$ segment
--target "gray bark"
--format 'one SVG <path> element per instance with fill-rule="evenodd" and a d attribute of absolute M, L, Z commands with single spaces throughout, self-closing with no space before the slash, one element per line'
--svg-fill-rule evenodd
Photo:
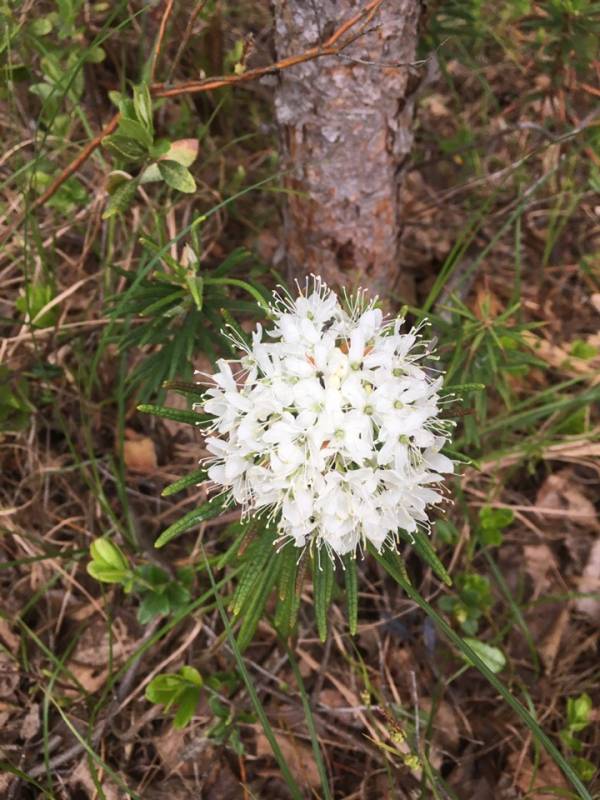
<path fill-rule="evenodd" d="M 413 101 L 409 83 L 410 68 L 389 65 L 414 63 L 420 0 L 386 0 L 368 25 L 368 31 L 346 48 L 341 56 L 325 56 L 281 72 L 276 93 L 276 114 L 281 134 L 286 187 L 289 191 L 285 213 L 286 258 L 291 277 L 312 273 L 321 275 L 330 285 L 351 287 L 361 285 L 386 296 L 401 283 L 402 270 L 397 256 L 400 229 L 399 186 L 402 165 L 412 146 Z M 275 44 L 278 58 L 300 53 L 326 40 L 337 27 L 364 7 L 366 0 L 273 0 L 275 19 Z"/>

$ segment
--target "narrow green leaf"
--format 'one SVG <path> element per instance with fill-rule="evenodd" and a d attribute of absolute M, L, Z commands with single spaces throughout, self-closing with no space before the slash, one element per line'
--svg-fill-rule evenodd
<path fill-rule="evenodd" d="M 164 181 L 171 187 L 184 193 L 193 193 L 196 189 L 196 184 L 194 178 L 187 168 L 175 161 L 169 160 L 162 160 L 157 163 L 159 171 Z"/>
<path fill-rule="evenodd" d="M 222 495 L 218 495 L 198 508 L 190 512 L 162 532 L 156 541 L 154 547 L 161 548 L 173 539 L 204 521 L 216 517 L 225 510 L 228 502 L 228 498 Z"/>
<path fill-rule="evenodd" d="M 124 214 L 133 203 L 138 186 L 138 181 L 134 179 L 121 182 L 110 196 L 105 210 L 101 218 L 108 219 L 118 214 Z"/>
<path fill-rule="evenodd" d="M 465 383 L 461 384 L 451 384 L 443 387 L 443 391 L 465 392 L 472 391 L 482 391 L 486 389 L 486 385 L 481 383 Z"/>
<path fill-rule="evenodd" d="M 287 655 L 300 693 L 308 731 L 311 739 L 311 743 L 315 759 L 321 782 L 321 786 L 323 793 L 323 800 L 332 800 L 330 785 L 328 778 L 319 743 L 319 738 L 317 732 L 309 698 L 307 694 L 298 664 L 290 648 L 286 646 Z"/>
<path fill-rule="evenodd" d="M 140 316 L 151 316 L 156 314 L 156 312 L 162 309 L 166 306 L 181 300 L 185 297 L 185 292 L 182 288 L 161 297 L 148 305 L 139 311 Z"/>
<path fill-rule="evenodd" d="M 146 148 L 134 139 L 118 134 L 114 134 L 104 139 L 104 144 L 108 149 L 130 161 L 142 161 L 146 156 Z"/>
<path fill-rule="evenodd" d="M 153 118 L 152 101 L 148 85 L 142 84 L 133 88 L 133 102 L 136 115 L 139 121 L 147 131 L 150 137 L 150 143 L 152 143 L 153 131 Z"/>
<path fill-rule="evenodd" d="M 276 629 L 285 640 L 295 628 L 300 602 L 300 597 L 297 591 L 297 564 L 299 552 L 291 541 L 277 554 L 282 561 L 278 587 L 278 599 L 274 622 Z"/>
<path fill-rule="evenodd" d="M 368 544 L 368 551 L 379 561 L 398 583 L 402 581 L 410 582 L 403 559 L 395 550 L 383 548 L 379 553 L 373 545 Z"/>
<path fill-rule="evenodd" d="M 358 607 L 358 595 L 356 558 L 349 554 L 344 557 L 346 594 L 348 617 L 348 623 L 351 635 L 356 635 L 357 629 Z"/>
<path fill-rule="evenodd" d="M 141 404 L 137 406 L 137 410 L 143 413 L 183 423 L 194 425 L 200 425 L 212 418 L 208 416 L 200 414 L 194 411 L 150 404 Z"/>
<path fill-rule="evenodd" d="M 448 586 L 452 586 L 452 580 L 436 553 L 431 544 L 428 535 L 418 531 L 413 534 L 414 540 L 413 544 L 414 548 L 418 554 L 432 569 L 437 576 Z M 407 540 L 410 541 L 410 537 L 406 536 Z"/>
<path fill-rule="evenodd" d="M 266 603 L 270 594 L 276 583 L 281 567 L 281 563 L 277 553 L 273 550 L 267 567 L 260 578 L 257 588 L 250 596 L 250 603 L 244 609 L 243 619 L 236 639 L 241 653 L 251 642 L 257 627 L 263 615 Z"/>
<path fill-rule="evenodd" d="M 166 390 L 170 390 L 175 391 L 187 397 L 194 397 L 199 399 L 197 400 L 205 400 L 206 396 L 206 388 L 195 383 L 177 380 L 171 380 L 163 382 L 162 387 Z"/>
<path fill-rule="evenodd" d="M 326 639 L 328 629 L 327 620 L 329 607 L 333 590 L 334 574 L 334 569 L 332 561 L 325 548 L 313 555 L 313 581 L 314 603 L 315 615 L 319 637 L 323 643 Z"/>
<path fill-rule="evenodd" d="M 246 565 L 237 585 L 231 604 L 232 614 L 237 617 L 244 608 L 247 600 L 263 579 L 266 565 L 274 550 L 273 539 L 273 533 L 271 529 L 265 528 L 260 537 L 251 544 L 244 558 Z"/>
<path fill-rule="evenodd" d="M 135 120 L 122 117 L 116 135 L 124 137 L 135 141 L 146 151 L 152 146 L 152 135 L 142 123 Z"/>
<path fill-rule="evenodd" d="M 238 670 L 243 680 L 254 709 L 280 769 L 283 778 L 288 786 L 293 800 L 302 800 L 302 794 L 290 771 L 259 698 L 251 678 L 247 670 L 220 596 L 218 592 L 214 577 L 202 544 L 201 549 L 208 574 L 215 597 L 216 603 L 227 634 L 227 638 L 233 652 Z"/>
<path fill-rule="evenodd" d="M 594 800 L 573 768 L 542 729 L 535 719 L 501 682 L 469 644 L 462 639 L 439 614 L 403 576 L 389 570 L 386 562 L 374 548 L 370 549 L 374 556 L 388 571 L 406 593 L 436 624 L 444 634 L 457 648 L 461 654 L 469 660 L 498 692 L 504 700 L 530 730 L 535 738 L 545 749 L 562 771 L 583 800 Z"/>
<path fill-rule="evenodd" d="M 177 493 L 190 486 L 199 484 L 206 480 L 207 476 L 207 471 L 205 468 L 201 468 L 181 478 L 165 487 L 161 492 L 161 496 L 167 497 Z"/>

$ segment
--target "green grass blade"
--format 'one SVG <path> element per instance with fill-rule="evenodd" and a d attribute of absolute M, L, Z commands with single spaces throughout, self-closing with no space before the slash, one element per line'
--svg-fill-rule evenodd
<path fill-rule="evenodd" d="M 277 741 L 263 707 L 259 699 L 251 678 L 246 668 L 244 661 L 233 633 L 232 628 L 222 601 L 216 588 L 215 580 L 202 543 L 201 549 L 207 571 L 215 596 L 217 607 L 226 631 L 227 638 L 235 659 L 239 673 L 245 685 L 253 707 L 281 771 L 282 776 L 287 785 L 294 800 L 303 800 L 302 793 L 291 773 Z"/>
<path fill-rule="evenodd" d="M 102 759 L 93 749 L 90 745 L 80 734 L 56 700 L 50 695 L 50 701 L 58 712 L 64 723 L 88 755 L 105 773 L 109 775 L 114 782 L 126 795 L 134 800 L 143 800 L 143 798 L 125 784 L 116 772 L 105 762 Z"/>
<path fill-rule="evenodd" d="M 448 586 L 452 586 L 452 581 L 450 576 L 443 565 L 432 546 L 426 533 L 416 531 L 413 536 L 414 541 L 412 543 L 415 550 L 422 559 L 429 565 L 436 575 L 439 578 Z"/>
<path fill-rule="evenodd" d="M 465 642 L 421 595 L 416 589 L 399 574 L 389 572 L 409 597 L 432 619 L 444 634 L 467 660 L 472 663 L 496 690 L 532 733 L 534 738 L 542 745 L 550 756 L 561 769 L 582 800 L 594 800 L 573 768 L 542 729 L 536 720 L 512 694 L 488 667 L 472 648 Z M 374 555 L 381 564 L 387 569 L 387 564 L 375 551 Z"/>
<path fill-rule="evenodd" d="M 321 782 L 321 786 L 324 800 L 332 800 L 330 785 L 321 752 L 318 736 L 315 725 L 314 718 L 298 664 L 290 648 L 284 645 L 287 653 L 289 662 L 297 684 L 300 694 L 304 711 L 307 726 L 315 759 Z"/>

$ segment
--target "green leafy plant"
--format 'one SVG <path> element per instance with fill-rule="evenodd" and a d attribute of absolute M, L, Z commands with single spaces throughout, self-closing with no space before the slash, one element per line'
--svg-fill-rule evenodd
<path fill-rule="evenodd" d="M 26 318 L 29 323 L 35 327 L 43 328 L 48 327 L 55 323 L 58 311 L 57 307 L 50 308 L 48 311 L 44 312 L 45 307 L 51 302 L 54 296 L 54 292 L 52 286 L 48 283 L 37 281 L 29 284 L 22 295 L 15 302 L 15 306 Z"/>
<path fill-rule="evenodd" d="M 240 724 L 252 724 L 256 723 L 255 715 L 246 711 L 238 709 L 235 703 L 224 703 L 222 697 L 238 690 L 240 683 L 239 676 L 232 672 L 216 672 L 206 678 L 206 688 L 208 696 L 207 701 L 209 708 L 213 715 L 213 721 L 207 729 L 207 737 L 216 744 L 229 746 L 238 757 L 243 754 L 245 750 L 240 733 Z"/>
<path fill-rule="evenodd" d="M 134 200 L 138 187 L 145 184 L 162 181 L 171 188 L 183 193 L 193 193 L 196 189 L 196 183 L 189 169 L 196 159 L 198 151 L 198 140 L 188 139 L 172 142 L 163 138 L 156 138 L 153 120 L 153 101 L 147 85 L 133 86 L 133 98 L 128 98 L 117 92 L 111 92 L 111 99 L 119 107 L 120 117 L 116 132 L 105 139 L 104 144 L 123 165 L 135 165 L 138 171 L 134 176 L 120 168 L 109 173 L 107 188 L 110 196 L 103 218 L 107 219 L 126 212 Z"/>
<path fill-rule="evenodd" d="M 251 318 L 263 313 L 266 306 L 266 292 L 258 280 L 264 271 L 250 252 L 243 248 L 236 249 L 218 265 L 212 268 L 204 267 L 201 260 L 202 251 L 200 238 L 194 229 L 191 244 L 184 245 L 177 259 L 168 253 L 163 240 L 155 241 L 146 237 L 142 239 L 147 261 L 142 260 L 139 268 L 147 273 L 142 279 L 139 272 L 117 270 L 126 282 L 124 291 L 110 300 L 109 313 L 114 319 L 129 318 L 134 323 L 129 326 L 120 325 L 114 338 L 120 350 L 127 351 L 135 347 L 151 349 L 144 361 L 128 374 L 127 390 L 138 389 L 138 400 L 143 401 L 158 393 L 158 400 L 165 395 L 158 390 L 165 381 L 182 378 L 184 382 L 174 382 L 173 388 L 181 387 L 193 403 L 199 401 L 198 386 L 185 384 L 193 372 L 193 355 L 202 351 L 214 360 L 224 353 L 232 353 L 231 343 L 219 333 L 222 328 L 230 326 L 242 337 L 246 335 L 234 321 L 233 314 L 243 314 Z M 156 269 L 148 269 L 147 264 L 157 264 Z M 240 298 L 240 293 L 250 297 L 250 301 Z M 241 271 L 245 278 L 237 277 Z"/>
<path fill-rule="evenodd" d="M 448 384 L 482 384 L 493 389 L 508 408 L 512 407 L 514 392 L 510 380 L 515 376 L 524 377 L 532 366 L 546 369 L 546 363 L 535 357 L 526 341 L 524 334 L 536 325 L 518 323 L 518 303 L 495 315 L 489 297 L 483 297 L 478 314 L 455 297 L 447 309 L 451 314 L 449 322 L 439 320 L 442 338 L 440 351 L 444 356 L 448 350 L 449 356 L 446 379 Z M 488 417 L 488 407 L 491 397 L 489 392 L 477 392 L 474 396 L 474 415 L 464 418 L 464 441 L 471 447 L 480 443 L 480 426 Z"/>
<path fill-rule="evenodd" d="M 88 573 L 98 581 L 106 583 L 117 583 L 122 584 L 126 592 L 131 592 L 133 585 L 133 573 L 128 560 L 119 547 L 107 538 L 99 538 L 94 541 L 90 547 L 91 560 L 87 566 Z"/>
<path fill-rule="evenodd" d="M 29 383 L 25 377 L 11 370 L 5 365 L 0 365 L 0 431 L 15 430 L 21 430 L 26 426 L 32 413 L 35 409 L 30 399 Z"/>
<path fill-rule="evenodd" d="M 177 710 L 173 722 L 173 726 L 178 729 L 184 728 L 188 725 L 196 710 L 204 683 L 203 678 L 197 670 L 190 666 L 182 666 L 178 673 L 164 673 L 157 676 L 150 682 L 146 689 L 146 698 L 150 703 L 165 705 L 165 712 L 175 707 Z"/>
<path fill-rule="evenodd" d="M 584 745 L 577 735 L 585 730 L 592 722 L 593 703 L 588 693 L 583 693 L 577 697 L 568 697 L 566 709 L 567 718 L 565 727 L 561 729 L 559 735 L 566 753 L 570 755 L 571 763 L 581 778 L 586 781 L 591 781 L 597 770 L 596 765 L 587 759 L 579 755 L 583 749 Z"/>
<path fill-rule="evenodd" d="M 501 508 L 483 507 L 479 513 L 479 523 L 476 529 L 476 538 L 481 545 L 488 546 L 501 546 L 503 538 L 503 530 L 513 522 L 514 518 L 514 512 L 510 509 Z"/>
<path fill-rule="evenodd" d="M 191 721 L 203 695 L 213 718 L 206 729 L 206 737 L 216 744 L 230 747 L 237 756 L 242 755 L 245 751 L 240 732 L 240 724 L 251 724 L 256 722 L 255 715 L 238 709 L 234 703 L 226 702 L 226 697 L 239 689 L 240 681 L 239 676 L 232 672 L 219 671 L 203 676 L 193 666 L 184 666 L 176 673 L 162 673 L 153 678 L 146 690 L 146 699 L 151 703 L 164 706 L 165 713 L 176 708 L 173 725 L 177 729 L 185 728 Z"/>
<path fill-rule="evenodd" d="M 440 608 L 453 616 L 464 632 L 470 636 L 477 634 L 480 618 L 489 612 L 493 603 L 490 584 L 487 577 L 473 572 L 458 574 L 455 579 L 456 594 L 442 596 L 439 601 Z"/>
<path fill-rule="evenodd" d="M 87 572 L 99 582 L 120 584 L 126 593 L 134 593 L 140 600 L 137 614 L 140 624 L 146 624 L 157 617 L 175 614 L 188 605 L 191 598 L 191 588 L 193 580 L 193 570 L 185 568 L 176 570 L 172 576 L 159 566 L 152 564 L 132 565 L 119 547 L 104 536 L 94 541 L 90 548 L 91 561 L 87 564 Z"/>

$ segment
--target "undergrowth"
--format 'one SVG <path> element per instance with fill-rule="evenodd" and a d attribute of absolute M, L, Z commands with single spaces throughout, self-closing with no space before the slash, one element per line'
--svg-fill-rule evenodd
<path fill-rule="evenodd" d="M 2 201 L 0 401 L 2 563 L 0 787 L 7 798 L 208 796 L 213 797 L 598 797 L 598 553 L 600 284 L 596 241 L 600 160 L 593 58 L 600 22 L 599 5 L 588 1 L 431 3 L 422 33 L 421 52 L 438 63 L 420 97 L 415 147 L 402 190 L 405 224 L 401 247 L 413 291 L 385 300 L 416 322 L 429 319 L 449 391 L 459 395 L 445 413 L 458 424 L 450 455 L 462 464 L 430 538 L 403 542 L 399 554 L 374 552 L 342 569 L 297 554 L 291 544 L 275 554 L 272 530 L 206 494 L 195 369 L 210 374 L 218 357 L 235 358 L 225 326 L 244 338 L 265 315 L 272 289 L 284 280 L 280 247 L 281 178 L 269 83 L 224 88 L 194 96 L 160 97 L 148 87 L 214 75 L 240 75 L 253 57 L 269 63 L 269 4 L 185 3 L 161 33 L 162 5 L 47 0 L 1 4 L 0 93 L 4 148 L 0 160 Z M 43 204 L 39 201 L 68 164 L 118 112 L 112 131 Z"/>

